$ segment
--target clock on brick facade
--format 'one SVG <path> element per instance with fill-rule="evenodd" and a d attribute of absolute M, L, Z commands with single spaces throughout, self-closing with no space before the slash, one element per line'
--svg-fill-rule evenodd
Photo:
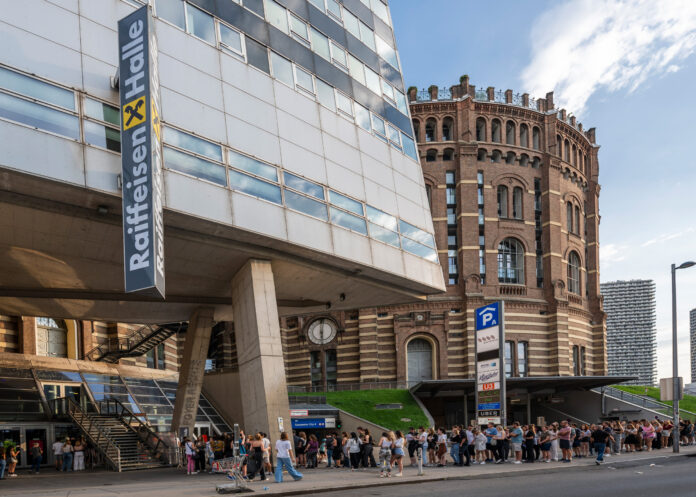
<path fill-rule="evenodd" d="M 333 320 L 326 318 L 318 318 L 309 325 L 307 333 L 308 339 L 313 343 L 317 345 L 325 345 L 333 341 L 337 335 L 338 331 L 336 324 Z"/>

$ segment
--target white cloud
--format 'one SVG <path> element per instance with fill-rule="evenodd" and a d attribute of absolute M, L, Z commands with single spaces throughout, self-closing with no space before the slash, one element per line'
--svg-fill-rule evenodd
<path fill-rule="evenodd" d="M 532 59 L 521 75 L 524 88 L 536 95 L 542 95 L 553 89 L 557 108 L 565 108 L 576 114 L 582 113 L 587 101 L 594 92 L 602 87 L 612 91 L 624 89 L 632 92 L 650 77 L 679 70 L 677 63 L 696 51 L 696 0 L 663 0 L 659 2 L 644 0 L 569 0 L 551 8 L 537 19 L 532 29 Z"/>
<path fill-rule="evenodd" d="M 667 234 L 662 234 L 654 238 L 647 240 L 640 246 L 645 247 L 658 243 L 663 243 L 683 236 L 690 233 L 692 233 L 696 230 L 692 227 L 690 227 L 685 230 L 673 233 Z"/>

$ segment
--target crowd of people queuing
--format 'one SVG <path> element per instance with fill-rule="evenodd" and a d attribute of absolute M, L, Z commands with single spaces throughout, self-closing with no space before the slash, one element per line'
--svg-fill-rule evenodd
<path fill-rule="evenodd" d="M 49 450 L 53 452 L 56 470 L 65 472 L 80 471 L 85 470 L 85 461 L 88 460 L 90 466 L 94 467 L 97 457 L 96 449 L 83 438 L 73 438 L 67 437 L 56 439 Z M 0 479 L 18 476 L 16 469 L 23 449 L 18 443 L 0 443 Z M 42 463 L 49 459 L 38 441 L 30 441 L 28 450 L 31 462 L 31 473 L 39 474 Z"/>
<path fill-rule="evenodd" d="M 573 423 L 570 419 L 541 425 L 513 423 L 507 427 L 490 423 L 485 426 L 454 426 L 448 430 L 444 428 L 410 428 L 404 434 L 400 431 L 384 431 L 377 438 L 367 429 L 359 428 L 354 432 L 329 432 L 320 439 L 313 434 L 282 432 L 273 452 L 271 441 L 264 432 L 246 436 L 242 430 L 236 442 L 230 435 L 208 438 L 204 435 L 196 440 L 184 439 L 182 444 L 187 460 L 187 474 L 193 474 L 208 470 L 216 460 L 233 456 L 234 444 L 238 441 L 244 477 L 251 481 L 258 475 L 264 482 L 272 472 L 276 481 L 282 482 L 284 470 L 297 481 L 303 477 L 298 469 L 331 468 L 343 468 L 355 471 L 364 468 L 379 468 L 379 477 L 402 476 L 404 464 L 432 467 L 483 465 L 487 464 L 557 462 L 570 463 L 575 459 L 596 457 L 596 464 L 601 464 L 606 456 L 643 451 L 659 450 L 671 446 L 673 426 L 670 421 L 655 420 L 607 421 L 596 424 Z M 685 419 L 679 426 L 680 443 L 692 446 L 695 442 L 694 423 Z"/>

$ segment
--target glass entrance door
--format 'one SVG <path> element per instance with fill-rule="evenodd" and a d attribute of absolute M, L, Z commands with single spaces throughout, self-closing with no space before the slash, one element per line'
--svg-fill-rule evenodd
<path fill-rule="evenodd" d="M 194 427 L 194 435 L 196 438 L 200 438 L 201 436 L 205 435 L 208 440 L 210 437 L 210 423 L 196 423 Z"/>

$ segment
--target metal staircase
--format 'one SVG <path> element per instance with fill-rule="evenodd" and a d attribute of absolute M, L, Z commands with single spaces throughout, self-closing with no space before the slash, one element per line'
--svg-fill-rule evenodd
<path fill-rule="evenodd" d="M 142 356 L 155 347 L 160 344 L 173 335 L 181 331 L 186 331 L 188 325 L 187 321 L 155 325 L 146 325 L 136 330 L 126 337 L 110 338 L 106 342 L 95 347 L 85 355 L 85 359 L 95 361 L 102 361 L 112 363 L 116 363 L 121 358 Z"/>
<path fill-rule="evenodd" d="M 55 416 L 65 416 L 72 420 L 105 458 L 109 465 L 118 472 L 130 470 L 153 468 L 167 465 L 172 451 L 156 434 L 127 408 L 117 400 L 109 399 L 96 403 L 97 412 L 88 412 L 79 406 L 73 398 L 60 398 L 49 401 Z"/>

